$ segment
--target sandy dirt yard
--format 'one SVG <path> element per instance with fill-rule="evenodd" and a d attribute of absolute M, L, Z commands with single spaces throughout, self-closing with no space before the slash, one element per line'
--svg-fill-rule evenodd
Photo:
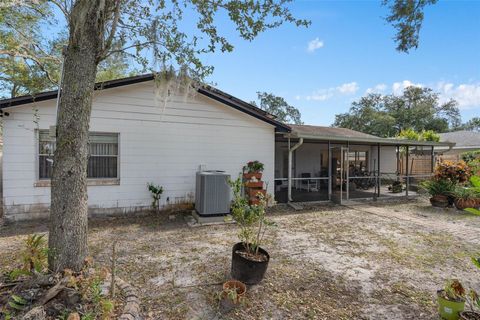
<path fill-rule="evenodd" d="M 277 226 L 272 228 L 264 247 L 270 252 L 271 260 L 266 277 L 260 285 L 249 287 L 246 305 L 228 314 L 220 314 L 216 295 L 221 289 L 221 283 L 229 278 L 232 245 L 237 242 L 237 227 L 233 225 L 222 225 L 188 228 L 181 213 L 173 220 L 169 220 L 167 215 L 91 221 L 89 240 L 91 254 L 98 265 L 109 265 L 112 241 L 118 240 L 118 275 L 137 287 L 142 297 L 144 319 L 437 319 L 435 293 L 448 278 L 459 278 L 467 286 L 480 288 L 480 273 L 470 261 L 470 256 L 480 252 L 480 218 L 451 209 L 434 209 L 425 200 L 412 200 L 407 202 L 364 204 L 354 204 L 347 206 L 313 206 L 298 212 L 286 207 L 277 207 L 270 213 Z M 31 233 L 47 232 L 46 224 L 37 222 L 8 225 L 0 228 L 0 264 L 3 271 L 13 267 L 19 263 L 18 253 L 26 236 Z"/>

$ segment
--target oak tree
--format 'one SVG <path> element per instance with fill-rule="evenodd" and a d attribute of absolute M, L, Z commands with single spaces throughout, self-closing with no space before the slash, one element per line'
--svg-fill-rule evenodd
<path fill-rule="evenodd" d="M 191 76 L 200 79 L 212 72 L 212 67 L 202 63 L 201 54 L 217 51 L 227 52 L 233 50 L 233 44 L 221 33 L 224 28 L 233 26 L 241 38 L 250 41 L 265 30 L 278 27 L 285 22 L 307 27 L 308 21 L 295 18 L 290 11 L 288 5 L 291 0 L 107 0 L 100 1 L 84 0 L 56 0 L 22 1 L 6 0 L 1 3 L 2 14 L 9 14 L 20 17 L 34 16 L 45 24 L 53 23 L 65 35 L 67 47 L 64 51 L 64 64 L 56 130 L 56 145 L 52 177 L 49 246 L 49 265 L 52 270 L 61 270 L 65 268 L 80 270 L 87 253 L 87 178 L 88 134 L 94 87 L 99 65 L 113 55 L 120 52 L 125 53 L 144 69 L 151 68 L 158 70 L 167 65 L 172 65 L 178 68 L 189 68 Z M 26 48 L 25 58 L 34 64 L 37 57 L 48 53 L 48 41 L 32 36 Z M 1 29 L 7 32 L 21 32 L 8 23 L 8 19 L 3 19 Z M 220 24 L 227 17 L 231 25 Z M 18 52 L 22 48 L 12 48 Z"/>

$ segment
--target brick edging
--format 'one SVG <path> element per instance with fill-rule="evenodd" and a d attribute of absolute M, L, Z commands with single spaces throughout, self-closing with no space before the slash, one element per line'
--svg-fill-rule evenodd
<path fill-rule="evenodd" d="M 118 319 L 123 320 L 141 320 L 140 309 L 140 300 L 136 289 L 128 283 L 121 279 L 117 277 L 115 280 L 116 285 L 118 286 L 123 293 L 125 297 L 126 301 L 122 314 L 120 315 Z"/>

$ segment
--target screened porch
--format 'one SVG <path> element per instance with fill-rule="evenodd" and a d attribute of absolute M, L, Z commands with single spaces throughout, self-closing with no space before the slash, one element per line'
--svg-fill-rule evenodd
<path fill-rule="evenodd" d="M 331 201 L 342 203 L 352 200 L 402 197 L 419 195 L 422 191 L 418 184 L 423 180 L 430 178 L 434 169 L 434 143 L 380 138 L 353 131 L 345 132 L 346 129 L 340 129 L 339 136 L 332 136 L 332 131 L 338 128 L 313 127 L 322 133 L 323 129 L 327 129 L 330 136 L 327 140 L 321 134 L 313 135 L 311 131 L 312 126 L 294 126 L 291 133 L 277 136 L 275 144 L 275 198 L 278 203 L 295 202 Z M 302 131 L 303 127 L 307 127 L 309 132 Z"/>

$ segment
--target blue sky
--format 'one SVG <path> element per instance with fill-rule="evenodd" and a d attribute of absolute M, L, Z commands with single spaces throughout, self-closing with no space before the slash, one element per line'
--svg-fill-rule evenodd
<path fill-rule="evenodd" d="M 420 42 L 420 47 L 408 54 L 397 52 L 393 41 L 394 29 L 382 19 L 389 12 L 377 1 L 330 1 L 298 0 L 290 7 L 297 17 L 312 20 L 310 28 L 298 28 L 288 25 L 264 33 L 252 42 L 241 41 L 229 25 L 225 25 L 224 34 L 232 38 L 235 46 L 234 52 L 226 54 L 219 53 L 206 57 L 203 61 L 216 67 L 214 73 L 210 78 L 219 88 L 250 102 L 256 98 L 256 91 L 267 91 L 283 97 L 291 104 L 300 109 L 304 122 L 308 124 L 329 125 L 333 122 L 335 114 L 347 111 L 352 101 L 371 91 L 386 93 L 399 92 L 407 85 L 418 85 L 430 87 L 440 93 L 442 99 L 456 98 L 459 102 L 463 120 L 480 115 L 480 1 L 440 1 L 436 5 L 427 7 Z"/>

